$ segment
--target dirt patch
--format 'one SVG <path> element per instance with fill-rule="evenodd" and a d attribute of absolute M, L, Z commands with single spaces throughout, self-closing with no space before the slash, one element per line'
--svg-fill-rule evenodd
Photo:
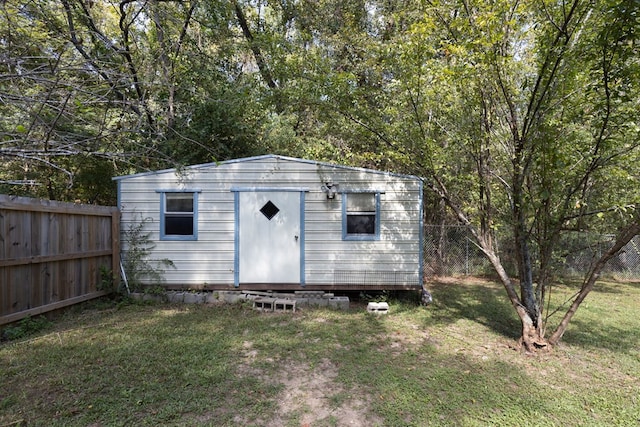
<path fill-rule="evenodd" d="M 319 365 L 312 368 L 306 364 L 296 363 L 288 365 L 286 372 L 280 372 L 277 379 L 284 387 L 283 391 L 279 397 L 279 417 L 273 420 L 269 425 L 284 425 L 287 420 L 293 420 L 297 419 L 301 426 L 335 425 L 342 426 L 367 426 L 382 425 L 382 421 L 370 412 L 369 396 L 360 391 L 346 390 L 336 380 L 338 374 L 336 366 L 328 360 L 323 360 Z"/>
<path fill-rule="evenodd" d="M 383 425 L 382 420 L 370 411 L 370 396 L 360 390 L 348 390 L 336 380 L 338 376 L 338 369 L 330 360 L 324 359 L 318 364 L 313 366 L 304 362 L 280 362 L 282 368 L 270 376 L 271 380 L 283 386 L 282 392 L 276 399 L 278 407 L 277 414 L 273 419 L 266 419 L 256 424 L 269 427 L 289 425 L 298 425 L 302 427 L 339 426 L 369 427 Z M 250 342 L 245 342 L 243 346 L 244 357 L 237 371 L 239 375 L 257 375 L 256 369 L 249 364 L 259 356 Z M 249 420 L 234 419 L 239 422 Z"/>

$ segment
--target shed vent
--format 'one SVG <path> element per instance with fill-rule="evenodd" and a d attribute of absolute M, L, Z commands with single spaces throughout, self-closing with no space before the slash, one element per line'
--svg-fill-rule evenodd
<path fill-rule="evenodd" d="M 399 286 L 420 286 L 418 272 L 389 271 L 371 270 L 334 270 L 334 285 L 338 285 L 347 288 L 354 286 L 362 287 L 367 286 L 377 287 L 382 285 Z"/>
<path fill-rule="evenodd" d="M 271 220 L 280 210 L 275 204 L 270 201 L 268 201 L 260 210 L 261 213 L 269 220 Z"/>

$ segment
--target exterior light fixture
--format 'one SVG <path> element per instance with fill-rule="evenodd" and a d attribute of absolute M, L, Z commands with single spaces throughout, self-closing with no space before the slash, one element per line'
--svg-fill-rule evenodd
<path fill-rule="evenodd" d="M 334 199 L 337 193 L 338 189 L 338 185 L 333 183 L 329 181 L 324 184 L 321 188 L 326 194 L 327 199 L 331 200 Z"/>

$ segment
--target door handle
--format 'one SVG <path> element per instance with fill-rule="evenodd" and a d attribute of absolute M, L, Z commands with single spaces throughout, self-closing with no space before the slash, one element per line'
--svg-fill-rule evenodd
<path fill-rule="evenodd" d="M 298 241 L 299 237 L 298 235 L 295 235 L 294 238 L 296 242 Z"/>

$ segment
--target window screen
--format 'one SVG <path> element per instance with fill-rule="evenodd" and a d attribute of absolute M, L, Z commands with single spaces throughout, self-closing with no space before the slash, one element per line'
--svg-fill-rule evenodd
<path fill-rule="evenodd" d="M 195 212 L 194 207 L 195 193 L 187 192 L 166 192 L 164 195 L 164 223 L 163 235 L 166 237 L 174 236 L 195 237 L 195 223 L 194 225 Z"/>
<path fill-rule="evenodd" d="M 345 238 L 354 237 L 361 237 L 366 239 L 371 238 L 375 238 L 378 229 L 377 224 L 378 219 L 377 206 L 377 193 L 350 193 L 346 194 L 345 223 Z"/>

